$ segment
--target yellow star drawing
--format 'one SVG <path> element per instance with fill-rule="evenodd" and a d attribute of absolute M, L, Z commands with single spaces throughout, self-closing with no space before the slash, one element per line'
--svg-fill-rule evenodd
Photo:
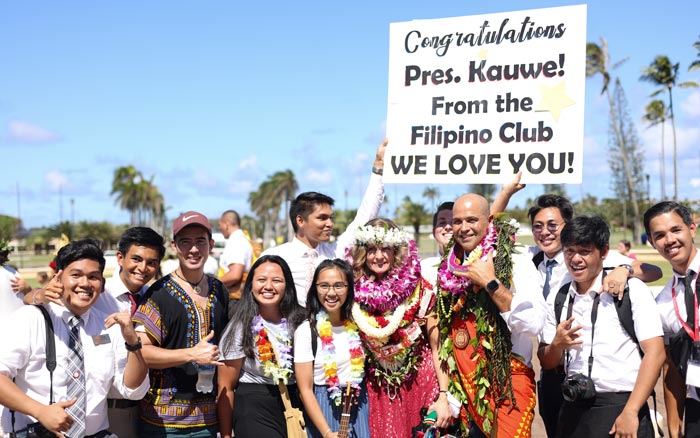
<path fill-rule="evenodd" d="M 541 85 L 542 100 L 540 104 L 535 110 L 539 112 L 544 111 L 549 111 L 554 119 L 558 122 L 562 109 L 577 103 L 566 94 L 566 82 L 564 81 L 554 87 L 550 87 L 545 85 Z"/>
<path fill-rule="evenodd" d="M 488 51 L 484 49 L 478 51 L 478 57 L 483 60 L 487 59 L 487 57 Z"/>

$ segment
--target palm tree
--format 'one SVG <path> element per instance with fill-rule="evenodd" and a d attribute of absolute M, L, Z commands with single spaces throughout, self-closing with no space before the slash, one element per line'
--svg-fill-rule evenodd
<path fill-rule="evenodd" d="M 480 195 L 487 199 L 489 203 L 493 201 L 496 190 L 496 185 L 492 184 L 470 184 L 468 188 L 468 192 Z"/>
<path fill-rule="evenodd" d="M 283 212 L 283 223 L 285 224 L 287 239 L 289 241 L 294 237 L 293 229 L 290 225 L 288 217 L 289 207 L 289 203 L 294 199 L 296 192 L 299 188 L 298 183 L 292 170 L 288 169 L 284 171 L 277 172 L 270 177 L 274 190 L 270 195 L 275 199 L 278 199 L 280 203 L 280 208 Z M 278 219 L 278 227 L 281 225 Z"/>
<path fill-rule="evenodd" d="M 406 196 L 398 211 L 399 222 L 409 224 L 414 228 L 414 240 L 418 246 L 420 234 L 420 226 L 424 223 L 430 223 L 430 215 L 423 204 L 416 203 L 411 200 L 409 196 Z"/>
<path fill-rule="evenodd" d="M 440 193 L 438 188 L 434 186 L 429 186 L 425 188 L 423 192 L 423 196 L 431 201 L 431 207 L 432 211 L 435 211 L 435 200 L 439 198 L 440 197 Z"/>
<path fill-rule="evenodd" d="M 694 42 L 692 47 L 698 51 L 697 56 L 699 59 L 693 61 L 689 66 L 688 71 L 691 72 L 700 69 L 700 36 L 698 40 L 699 41 Z"/>
<path fill-rule="evenodd" d="M 605 94 L 608 101 L 612 127 L 616 143 L 620 149 L 620 156 L 623 162 L 622 167 L 624 170 L 626 183 L 633 209 L 633 234 L 636 240 L 639 235 L 638 228 L 640 225 L 640 213 L 635 186 L 630 163 L 628 157 L 627 146 L 622 135 L 618 113 L 619 109 L 616 109 L 613 97 L 610 92 L 609 86 L 611 78 L 610 71 L 626 61 L 626 58 L 611 65 L 611 61 L 606 40 L 601 37 L 601 45 L 594 43 L 587 43 L 586 50 L 586 76 L 589 77 L 599 74 L 603 77 L 603 87 L 600 94 Z"/>
<path fill-rule="evenodd" d="M 118 203 L 121 209 L 126 210 L 130 213 L 130 223 L 133 227 L 138 221 L 138 215 L 140 203 L 139 194 L 140 191 L 138 186 L 143 180 L 142 174 L 132 165 L 118 167 L 114 173 L 112 188 L 110 195 L 117 195 L 115 202 Z"/>
<path fill-rule="evenodd" d="M 661 200 L 666 200 L 665 183 L 665 124 L 667 117 L 667 110 L 663 101 L 662 100 L 654 99 L 645 108 L 646 113 L 643 117 L 644 121 L 648 122 L 649 126 L 650 127 L 661 124 L 661 137 L 660 168 L 661 190 Z"/>
<path fill-rule="evenodd" d="M 669 102 L 668 108 L 669 110 L 669 117 L 672 123 L 673 143 L 674 148 L 673 155 L 674 195 L 674 201 L 678 200 L 677 160 L 677 148 L 675 124 L 672 90 L 674 86 L 685 87 L 697 87 L 698 85 L 693 82 L 685 82 L 677 84 L 679 63 L 673 64 L 667 56 L 663 55 L 658 55 L 650 65 L 642 69 L 642 75 L 639 80 L 649 82 L 662 88 L 652 93 L 650 97 L 653 97 L 668 90 Z"/>

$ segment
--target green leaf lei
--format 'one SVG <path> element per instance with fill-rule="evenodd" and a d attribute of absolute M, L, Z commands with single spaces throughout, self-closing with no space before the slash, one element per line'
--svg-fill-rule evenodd
<path fill-rule="evenodd" d="M 453 313 L 458 311 L 461 318 L 467 319 L 470 313 L 474 314 L 476 321 L 476 336 L 469 340 L 469 345 L 476 347 L 480 342 L 484 355 L 475 355 L 474 360 L 478 360 L 475 371 L 476 411 L 485 418 L 483 426 L 485 434 L 490 434 L 495 417 L 488 400 L 493 399 L 497 407 L 507 400 L 516 408 L 516 400 L 513 392 L 510 363 L 512 348 L 510 332 L 497 307 L 484 289 L 476 291 L 470 290 L 458 295 L 442 290 L 438 281 L 437 306 L 440 341 L 439 358 L 447 364 L 450 377 L 450 393 L 464 404 L 469 400 L 461 382 L 461 378 L 453 352 L 453 344 L 450 335 Z M 496 254 L 494 258 L 495 277 L 506 287 L 510 289 L 513 269 L 512 256 L 516 252 L 515 234 L 520 224 L 501 213 L 493 219 L 493 224 L 497 229 Z M 454 243 L 454 237 L 444 252 L 441 262 L 441 270 L 446 264 L 446 260 Z M 468 433 L 466 424 L 462 424 L 463 431 Z"/>

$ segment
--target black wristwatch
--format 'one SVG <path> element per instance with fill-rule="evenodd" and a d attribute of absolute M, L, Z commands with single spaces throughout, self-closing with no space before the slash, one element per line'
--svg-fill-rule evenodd
<path fill-rule="evenodd" d="M 135 352 L 142 349 L 142 343 L 140 337 L 138 337 L 137 343 L 132 345 L 126 342 L 125 343 L 125 347 L 127 351 L 131 352 Z"/>
<path fill-rule="evenodd" d="M 497 291 L 501 283 L 498 279 L 493 279 L 487 283 L 485 288 L 488 293 L 492 294 L 496 291 Z"/>
<path fill-rule="evenodd" d="M 635 277 L 634 276 L 634 268 L 629 264 L 621 264 L 623 265 L 619 265 L 619 267 L 622 267 L 627 269 L 629 273 L 629 278 Z"/>

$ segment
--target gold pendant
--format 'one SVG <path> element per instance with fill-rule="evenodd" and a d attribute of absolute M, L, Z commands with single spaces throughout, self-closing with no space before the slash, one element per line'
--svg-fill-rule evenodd
<path fill-rule="evenodd" d="M 199 285 L 197 285 L 199 284 L 195 285 L 193 289 L 194 289 L 195 293 L 200 294 L 201 294 L 201 289 Z"/>
<path fill-rule="evenodd" d="M 467 346 L 469 341 L 469 337 L 468 333 L 466 329 L 458 329 L 453 336 L 453 345 L 459 349 L 463 349 Z"/>

